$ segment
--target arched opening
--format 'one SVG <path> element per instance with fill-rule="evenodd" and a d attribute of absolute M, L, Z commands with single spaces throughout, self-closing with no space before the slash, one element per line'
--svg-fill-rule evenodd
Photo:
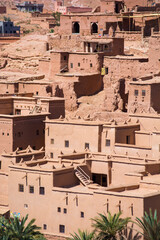
<path fill-rule="evenodd" d="M 80 33 L 80 26 L 79 22 L 74 22 L 72 28 L 72 33 L 76 33 L 76 34 Z"/>
<path fill-rule="evenodd" d="M 93 23 L 91 27 L 91 33 L 94 34 L 98 33 L 98 24 L 97 23 Z"/>
<path fill-rule="evenodd" d="M 114 37 L 115 35 L 115 31 L 113 26 L 112 25 L 109 29 L 108 34 L 110 37 Z"/>

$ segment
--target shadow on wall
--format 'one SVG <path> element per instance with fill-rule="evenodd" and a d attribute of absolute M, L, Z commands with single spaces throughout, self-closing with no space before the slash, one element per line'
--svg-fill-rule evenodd
<path fill-rule="evenodd" d="M 88 76 L 84 77 L 83 75 L 83 77 L 79 77 L 79 82 L 75 82 L 74 85 L 74 90 L 77 96 L 77 98 L 81 97 L 82 96 L 88 96 L 93 95 L 97 93 L 102 90 L 103 90 L 103 79 L 101 75 L 99 74 L 95 74 L 97 75 Z"/>
<path fill-rule="evenodd" d="M 51 86 L 47 86 L 46 88 L 46 92 L 51 94 L 52 97 L 52 87 Z"/>
<path fill-rule="evenodd" d="M 63 89 L 61 88 L 59 88 L 58 84 L 55 89 L 55 97 L 64 97 Z"/>
<path fill-rule="evenodd" d="M 126 107 L 128 103 L 128 93 L 125 93 L 125 79 L 120 79 L 119 88 L 119 93 L 121 98 L 123 102 L 122 103 L 122 109 L 120 109 L 124 112 L 127 112 L 127 108 Z"/>

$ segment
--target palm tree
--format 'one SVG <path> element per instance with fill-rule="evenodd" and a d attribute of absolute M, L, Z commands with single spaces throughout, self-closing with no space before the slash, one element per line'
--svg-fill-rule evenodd
<path fill-rule="evenodd" d="M 92 232 L 90 233 L 86 231 L 81 231 L 79 228 L 78 230 L 78 234 L 76 233 L 70 235 L 73 237 L 67 239 L 70 240 L 93 240 L 94 238 L 94 234 L 96 233 Z"/>
<path fill-rule="evenodd" d="M 8 236 L 6 234 L 6 228 L 3 226 L 8 224 L 8 222 L 2 215 L 0 218 L 0 239 L 3 240 L 8 240 Z"/>
<path fill-rule="evenodd" d="M 130 222 L 130 218 L 120 218 L 120 217 L 122 213 L 120 212 L 112 216 L 110 212 L 109 211 L 108 216 L 101 214 L 97 214 L 100 216 L 93 219 L 92 220 L 94 221 L 93 226 L 98 235 L 97 234 L 97 239 L 103 240 L 105 239 L 116 240 L 118 236 L 121 237 L 123 236 L 122 232 L 126 227 L 129 222 Z"/>
<path fill-rule="evenodd" d="M 146 240 L 160 240 L 160 221 L 158 221 L 157 212 L 157 210 L 154 211 L 154 214 L 152 214 L 152 210 L 150 209 L 149 208 L 149 213 L 148 215 L 146 211 L 144 215 L 142 218 L 143 219 L 137 218 L 136 219 L 138 225 L 142 230 L 141 234 L 143 235 Z"/>
<path fill-rule="evenodd" d="M 5 229 L 4 232 L 3 236 L 5 240 L 7 239 L 10 240 L 34 240 L 39 238 L 43 235 L 37 230 L 41 229 L 34 224 L 35 220 L 36 219 L 32 219 L 26 226 L 26 222 L 28 218 L 28 215 L 25 216 L 27 217 L 23 217 L 21 221 L 20 221 L 18 217 L 10 218 L 10 220 L 9 221 L 5 221 L 3 225 L 4 229 Z"/>

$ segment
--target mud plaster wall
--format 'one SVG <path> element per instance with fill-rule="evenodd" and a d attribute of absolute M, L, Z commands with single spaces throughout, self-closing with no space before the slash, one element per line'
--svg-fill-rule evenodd
<path fill-rule="evenodd" d="M 102 78 L 100 74 L 96 74 L 98 75 L 87 76 L 79 77 L 79 82 L 75 82 L 74 87 L 75 92 L 77 97 L 86 96 L 92 95 L 100 91 L 101 89 L 102 91 L 103 86 L 103 82 Z"/>
<path fill-rule="evenodd" d="M 61 36 L 54 37 L 51 35 L 48 36 L 49 49 L 65 51 L 69 51 L 73 50 L 78 51 L 83 51 L 83 44 L 81 40 L 80 36 L 63 35 Z"/>

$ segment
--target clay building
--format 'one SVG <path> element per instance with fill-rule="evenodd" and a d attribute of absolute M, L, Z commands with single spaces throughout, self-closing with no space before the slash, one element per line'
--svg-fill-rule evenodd
<path fill-rule="evenodd" d="M 46 123 L 46 130 L 47 128 L 45 139 L 45 145 L 46 153 L 48 156 L 52 156 L 52 158 L 57 159 L 58 155 L 62 152 L 64 154 L 70 154 L 74 152 L 82 152 L 86 149 L 88 149 L 92 152 L 110 152 L 113 148 L 115 143 L 135 144 L 135 131 L 138 131 L 140 127 L 139 124 L 135 124 L 119 125 L 119 126 L 109 123 L 98 122 L 83 120 L 75 120 L 71 121 L 67 120 L 49 120 L 49 119 L 45 121 Z M 79 135 L 79 141 L 75 143 L 74 139 Z M 66 134 L 60 134 L 61 132 Z"/>
<path fill-rule="evenodd" d="M 68 7 L 64 6 L 64 2 L 62 1 L 55 1 L 54 0 L 53 5 L 54 12 L 58 12 L 62 14 L 66 14 L 67 12 L 67 8 Z"/>
<path fill-rule="evenodd" d="M 107 68 L 103 68 L 104 56 L 117 55 L 124 55 L 124 39 L 114 38 L 102 39 L 94 38 L 91 40 L 86 40 L 82 42 L 81 52 L 68 52 L 50 51 L 50 58 L 41 58 L 39 65 L 39 70 L 40 74 L 43 74 L 53 82 L 52 88 L 55 93 L 55 96 L 64 96 L 66 100 L 66 105 L 68 109 L 71 109 L 71 104 L 74 109 L 77 105 L 76 101 L 77 97 L 95 94 L 100 91 L 103 87 L 103 75 L 107 74 Z M 69 86 L 65 88 L 63 86 L 65 84 Z M 69 95 L 68 87 L 71 90 Z M 74 100 L 74 106 L 72 105 Z"/>
<path fill-rule="evenodd" d="M 157 112 L 155 113 L 160 113 L 159 104 L 159 91 L 160 83 L 159 76 L 157 76 L 152 79 L 135 81 L 131 82 L 130 83 L 129 96 L 130 100 L 129 98 L 128 112 L 133 113 L 144 113 L 152 112 L 151 113 Z"/>
<path fill-rule="evenodd" d="M 6 151 L 12 151 L 16 150 L 17 147 L 20 147 L 20 149 L 23 149 L 27 147 L 29 142 L 34 149 L 38 149 L 44 146 L 44 135 L 43 130 L 44 132 L 44 126 L 43 122 L 48 114 L 46 113 L 38 113 L 40 114 L 24 115 L 13 115 L 1 114 L 0 116 L 1 136 L 1 145 L 0 152 Z"/>
<path fill-rule="evenodd" d="M 110 56 L 123 55 L 124 53 L 124 39 L 122 38 L 109 38 L 105 39 L 101 38 L 102 39 L 95 38 L 93 38 L 89 40 L 84 40 L 84 52 L 89 52 L 87 53 L 94 52 L 103 52 L 103 55 L 106 56 Z"/>
<path fill-rule="evenodd" d="M 91 12 L 92 10 L 93 9 L 89 7 L 77 6 L 64 6 L 64 1 L 55 1 L 54 0 L 53 5 L 54 12 L 60 12 L 61 14 L 72 13 L 80 13 Z"/>
<path fill-rule="evenodd" d="M 45 76 L 41 74 L 27 74 L 19 72 L 14 72 L 16 73 L 2 71 L 0 77 L 0 82 L 1 94 L 15 94 L 22 93 L 24 94 L 28 93 L 32 93 L 36 96 L 42 96 L 46 97 L 53 96 L 52 91 L 52 83 L 45 79 Z M 3 64 L 5 65 L 7 63 L 6 59 Z"/>
<path fill-rule="evenodd" d="M 158 155 L 153 157 L 147 153 L 147 147 L 140 145 L 134 137 L 140 132 L 138 139 L 143 132 L 141 128 L 141 123 L 134 123 L 134 117 L 132 123 L 132 120 L 122 124 L 118 124 L 114 122 L 107 123 L 77 120 L 46 120 L 46 156 L 36 159 L 31 156 L 35 152 L 32 150 L 19 151 L 3 155 L 2 167 L 4 160 L 8 161 L 9 166 L 8 189 L 8 205 L 11 211 L 22 216 L 29 213 L 30 218 L 36 218 L 36 223 L 42 227 L 42 232 L 49 236 L 53 235 L 66 237 L 73 232 L 77 232 L 77 228 L 86 229 L 91 229 L 91 223 L 90 219 L 95 217 L 98 212 L 115 212 L 122 211 L 124 217 L 130 216 L 133 220 L 137 216 L 142 216 L 151 206 L 153 210 L 158 209 L 159 199 L 159 180 L 158 180 L 160 165 L 158 160 Z M 38 210 L 40 206 L 44 206 L 40 217 Z M 55 154 L 57 150 L 61 150 L 59 157 Z M 15 195 L 18 196 L 14 202 L 11 200 Z M 90 209 L 87 205 L 94 205 L 94 208 Z M 48 154 L 48 151 L 53 151 L 53 154 Z M 53 219 L 53 214 L 59 217 Z M 13 160 L 9 165 L 8 159 Z M 150 145 L 148 152 L 152 150 Z M 39 150 L 39 154 L 42 154 L 42 150 Z M 148 115 L 143 117 L 149 119 Z M 75 138 L 79 140 L 74 141 Z M 15 161 L 18 157 L 20 159 Z"/>
<path fill-rule="evenodd" d="M 92 8 L 88 7 L 82 7 L 68 6 L 67 9 L 67 13 L 80 13 L 91 12 L 92 10 Z"/>
<path fill-rule="evenodd" d="M 159 2 L 154 6 L 148 1 L 140 1 L 133 4 L 134 8 L 131 12 L 130 5 L 129 9 L 125 6 L 128 4 L 124 2 L 126 1 L 101 0 L 100 5 L 91 12 L 87 14 L 83 13 L 79 13 L 75 14 L 73 13 L 62 15 L 60 20 L 60 24 L 59 35 L 74 35 L 87 36 L 95 34 L 99 35 L 99 37 L 106 36 L 111 36 L 124 37 L 127 39 L 133 38 L 137 39 L 143 38 L 147 36 L 151 36 L 152 27 L 156 31 L 158 31 L 160 27 L 159 24 Z"/>
<path fill-rule="evenodd" d="M 41 4 L 38 4 L 33 2 L 33 3 L 30 1 L 25 1 L 25 2 L 17 4 L 16 6 L 18 10 L 25 12 L 43 12 L 43 6 L 45 5 Z"/>
<path fill-rule="evenodd" d="M 43 122 L 45 125 L 45 151 L 39 147 L 35 151 L 30 138 L 30 146 L 25 148 L 12 150 L 2 154 L 1 159 L 0 179 L 4 183 L 0 188 L 0 206 L 3 205 L 3 213 L 11 212 L 16 215 L 22 216 L 29 214 L 30 219 L 36 217 L 36 224 L 42 227 L 42 232 L 48 236 L 68 237 L 70 233 L 77 232 L 78 228 L 91 230 L 91 218 L 97 217 L 97 212 L 115 212 L 122 211 L 124 217 L 131 217 L 134 221 L 136 216 L 143 216 L 145 211 L 157 209 L 159 215 L 159 202 L 160 198 L 159 189 L 160 184 L 159 181 L 160 167 L 159 158 L 159 148 L 160 144 L 159 133 L 160 127 L 159 114 L 155 112 L 142 113 L 136 112 L 131 112 L 128 120 L 123 122 L 118 122 L 114 119 L 108 122 L 97 121 L 93 121 L 88 117 L 85 119 L 60 118 L 56 120 L 46 118 Z M 130 82 L 129 89 L 129 107 L 133 100 L 133 91 L 138 90 L 137 101 L 140 103 L 141 98 L 144 97 L 144 103 L 150 105 L 148 98 L 152 100 L 152 94 L 155 90 L 156 77 L 152 79 L 145 77 L 140 80 Z M 138 95 L 145 89 L 146 96 Z M 38 125 L 32 131 L 32 141 L 34 138 L 34 130 L 36 130 Z M 15 106 L 19 107 L 15 97 Z M 14 115 L 18 117 L 25 117 L 25 115 Z M 25 110 L 26 104 L 21 101 Z M 94 208 L 88 208 L 89 205 L 94 205 Z M 156 101 L 157 97 L 153 99 L 152 103 Z M 37 115 L 30 114 L 30 118 Z M 145 84 L 137 84 L 142 81 Z M 42 210 L 39 216 L 40 207 Z M 53 220 L 53 215 L 57 216 Z M 22 141 L 17 143 L 19 146 Z M 135 225 L 133 229 L 137 229 Z"/>
<path fill-rule="evenodd" d="M 135 2 L 131 0 L 126 0 L 124 1 L 126 6 L 128 10 L 132 10 L 134 7 L 139 6 L 144 6 L 144 7 L 148 6 L 152 6 L 156 1 L 150 0 L 138 0 Z"/>
<path fill-rule="evenodd" d="M 120 13 L 120 11 L 124 9 L 124 1 L 120 0 L 114 1 L 116 0 L 101 0 L 100 3 L 100 12 L 113 13 Z"/>
<path fill-rule="evenodd" d="M 60 23 L 60 27 L 59 34 L 78 34 L 82 36 L 86 36 L 94 34 L 101 36 L 108 34 L 111 30 L 113 35 L 116 29 L 118 24 L 122 25 L 118 21 L 117 17 L 124 6 L 123 1 L 107 0 L 101 0 L 100 5 L 90 13 L 75 13 L 77 14 L 72 13 L 66 14 L 61 16 Z"/>
<path fill-rule="evenodd" d="M 0 95 L 0 125 L 1 133 L 0 179 L 1 183 L 0 190 L 0 213 L 22 216 L 29 214 L 30 219 L 35 218 L 43 233 L 50 238 L 55 237 L 69 237 L 70 233 L 77 232 L 78 228 L 91 231 L 91 220 L 99 213 L 115 213 L 122 211 L 123 217 L 130 217 L 134 222 L 136 217 L 142 217 L 146 211 L 157 209 L 159 215 L 160 187 L 160 142 L 159 87 L 160 83 L 159 74 L 159 33 L 154 33 L 148 40 L 150 48 L 148 54 L 132 54 L 124 52 L 124 38 L 107 36 L 125 32 L 127 37 L 132 35 L 132 40 L 139 39 L 140 35 L 146 26 L 150 26 L 149 31 L 154 24 L 152 16 L 133 12 L 127 13 L 122 1 L 101 0 L 101 7 L 88 14 L 83 13 L 63 15 L 61 19 L 62 25 L 60 31 L 69 36 L 58 36 L 58 40 L 62 45 L 66 41 L 64 47 L 74 42 L 78 50 L 73 49 L 65 51 L 54 49 L 40 60 L 39 67 L 40 75 L 23 75 L 1 76 L 0 86 L 2 94 L 7 92 L 8 97 Z M 65 117 L 64 99 L 50 96 L 65 97 L 67 104 L 66 110 L 75 110 L 77 106 L 77 97 L 94 95 L 103 89 L 105 94 L 104 113 L 110 111 L 110 120 L 106 121 L 94 120 L 88 116 L 83 119 L 79 117 Z M 150 2 L 140 0 L 139 5 L 149 7 Z M 119 111 L 123 112 L 123 120 L 119 120 Z M 137 22 L 138 14 L 141 20 L 138 26 Z M 141 22 L 143 17 L 149 20 Z M 130 2 L 128 0 L 128 7 L 132 7 Z M 134 224 L 133 229 L 139 230 Z M 16 93 L 18 96 L 8 96 Z M 89 39 L 86 35 L 92 35 Z M 116 110 L 115 114 L 111 113 Z"/>
<path fill-rule="evenodd" d="M 40 24 L 41 26 L 41 27 L 50 29 L 55 27 L 56 25 L 56 20 L 53 16 L 52 13 L 48 12 L 43 13 L 41 12 L 32 12 L 31 15 L 32 19 L 31 17 L 31 24 Z"/>
<path fill-rule="evenodd" d="M 78 160 L 76 160 L 75 168 L 69 165 L 74 161 L 68 159 L 68 163 L 63 168 L 59 168 L 59 163 L 48 161 L 46 165 L 44 160 L 36 161 L 41 165 L 34 165 L 37 163 L 30 161 L 24 166 L 23 162 L 20 164 L 10 165 L 9 182 L 9 205 L 12 211 L 21 216 L 28 213 L 32 219 L 34 216 L 38 225 L 42 227 L 42 232 L 46 234 L 66 237 L 72 232 L 77 232 L 78 228 L 85 229 L 91 229 L 91 218 L 94 218 L 97 214 L 97 212 L 106 212 L 110 211 L 114 212 L 123 211 L 123 216 L 125 217 L 129 216 L 133 219 L 138 215 L 143 215 L 144 211 L 148 211 L 148 209 L 154 201 L 154 208 L 158 208 L 159 194 L 158 190 L 154 188 L 154 180 L 158 184 L 157 176 L 150 178 L 146 178 L 139 184 L 125 184 L 107 188 L 99 185 L 90 183 L 86 187 L 77 183 L 81 180 L 76 177 L 75 172 L 87 171 L 87 165 Z M 39 215 L 39 206 L 43 206 L 41 211 L 42 215 Z M 16 201 L 10 201 L 16 193 Z M 95 206 L 90 211 L 88 206 Z M 101 158 L 101 164 L 105 163 Z M 58 217 L 53 219 L 53 215 Z M 64 165 L 63 160 L 61 165 Z"/>
<path fill-rule="evenodd" d="M 116 31 L 115 30 L 117 26 L 117 16 L 114 14 L 107 13 L 109 14 L 101 13 L 90 13 L 84 14 L 86 13 L 82 14 L 66 14 L 61 16 L 60 21 L 60 25 L 59 34 L 69 35 L 76 34 L 74 35 L 80 34 L 78 35 L 85 36 L 95 34 L 95 33 L 94 29 L 97 28 L 96 34 L 100 36 L 103 36 L 104 34 L 108 34 L 109 29 L 111 28 L 112 31 Z"/>
<path fill-rule="evenodd" d="M 24 149 L 29 145 L 29 141 L 33 149 L 38 149 L 44 146 L 44 121 L 46 117 L 50 115 L 51 118 L 58 118 L 65 115 L 64 108 L 64 99 L 52 98 L 45 99 L 45 98 L 17 97 L 0 97 L 0 104 L 1 108 L 0 113 L 1 137 L 0 139 L 1 143 L 0 152 L 7 151 L 13 151 L 17 148 Z"/>
<path fill-rule="evenodd" d="M 9 21 L 0 21 L 0 37 L 7 36 L 14 36 L 19 37 L 20 35 L 20 26 L 14 26 L 13 22 Z"/>

